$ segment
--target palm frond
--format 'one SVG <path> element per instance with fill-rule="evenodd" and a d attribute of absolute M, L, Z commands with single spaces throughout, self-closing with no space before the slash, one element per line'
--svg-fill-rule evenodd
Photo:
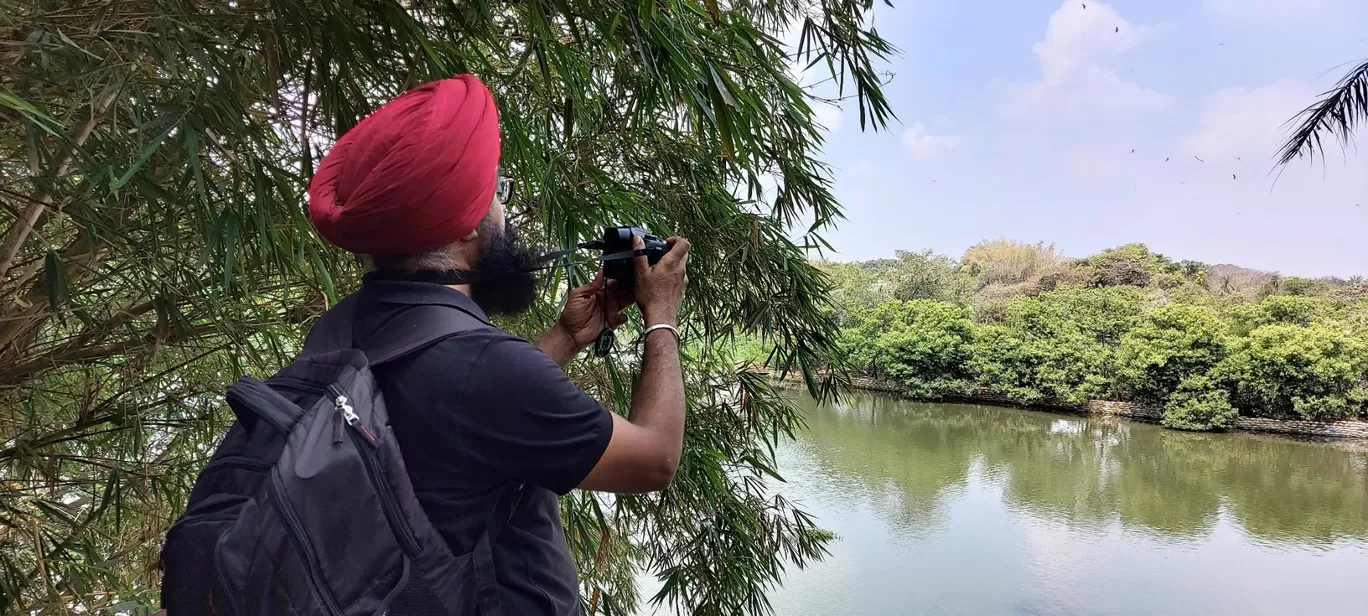
<path fill-rule="evenodd" d="M 1322 137 L 1329 135 L 1335 137 L 1342 147 L 1347 147 L 1352 141 L 1353 132 L 1360 123 L 1368 120 L 1368 61 L 1364 61 L 1338 82 L 1334 88 L 1322 94 L 1321 99 L 1298 114 L 1289 123 L 1300 120 L 1299 124 L 1279 150 L 1278 163 L 1284 165 L 1305 155 L 1313 160 L 1318 151 L 1324 159 L 1325 151 Z"/>

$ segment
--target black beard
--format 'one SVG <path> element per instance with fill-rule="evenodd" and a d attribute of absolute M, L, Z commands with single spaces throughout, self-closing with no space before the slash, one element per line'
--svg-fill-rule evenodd
<path fill-rule="evenodd" d="M 501 232 L 496 232 L 493 224 L 487 219 L 480 224 L 481 248 L 479 261 L 471 271 L 470 298 L 489 315 L 518 315 L 527 311 L 534 305 L 537 295 L 536 280 L 534 270 L 541 265 L 539 250 L 521 243 L 513 226 L 505 224 Z"/>

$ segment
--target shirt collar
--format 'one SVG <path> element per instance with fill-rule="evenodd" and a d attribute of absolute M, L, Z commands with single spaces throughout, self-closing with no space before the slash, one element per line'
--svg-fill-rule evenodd
<path fill-rule="evenodd" d="M 444 305 L 453 307 L 468 313 L 487 325 L 492 325 L 487 314 L 466 294 L 441 284 L 394 279 L 377 279 L 367 276 L 360 290 L 360 295 L 364 300 L 395 305 Z"/>

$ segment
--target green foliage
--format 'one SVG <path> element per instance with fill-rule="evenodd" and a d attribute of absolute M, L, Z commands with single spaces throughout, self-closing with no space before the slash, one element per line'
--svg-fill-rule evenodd
<path fill-rule="evenodd" d="M 1141 313 L 1145 300 L 1144 290 L 1134 287 L 1122 286 L 1103 288 L 1074 287 L 1061 288 L 1032 298 L 1015 301 L 1007 312 L 1006 321 L 1014 327 L 1029 331 L 1038 336 L 1051 336 L 1062 330 L 1075 330 L 1098 343 L 1108 344 L 1115 343 L 1132 328 Z"/>
<path fill-rule="evenodd" d="M 898 251 L 896 260 L 886 266 L 881 276 L 891 285 L 891 292 L 894 299 L 902 300 L 925 299 L 957 303 L 965 301 L 973 290 L 973 279 L 959 271 L 954 260 L 928 250 L 919 252 Z"/>
<path fill-rule="evenodd" d="M 846 91 L 864 127 L 883 128 L 890 114 L 874 64 L 893 50 L 869 25 L 870 1 L 618 3 L 595 0 L 488 2 L 304 1 L 0 0 L 0 156 L 0 285 L 7 300 L 0 312 L 0 488 L 0 612 L 110 613 L 114 604 L 133 612 L 156 604 L 160 539 L 229 418 L 217 396 L 242 372 L 264 377 L 293 356 L 311 319 L 358 284 L 358 263 L 320 243 L 302 214 L 305 189 L 321 150 L 382 102 L 419 83 L 471 71 L 488 83 L 500 106 L 504 167 L 519 183 L 510 211 L 527 221 L 527 237 L 552 247 L 574 246 L 607 224 L 630 222 L 691 238 L 691 288 L 681 324 L 693 344 L 685 363 L 691 411 L 686 458 L 669 494 L 627 498 L 579 494 L 565 500 L 567 528 L 583 578 L 587 613 L 626 614 L 637 606 L 629 572 L 669 572 L 680 581 L 655 599 L 687 613 L 763 612 L 762 588 L 782 575 L 779 560 L 802 563 L 818 554 L 823 537 L 792 508 L 764 496 L 774 438 L 790 436 L 794 418 L 774 393 L 720 349 L 740 335 L 768 341 L 775 366 L 800 369 L 819 396 L 835 393 L 843 376 L 828 280 L 809 263 L 789 227 L 804 220 L 803 245 L 823 246 L 822 232 L 841 216 L 820 151 L 814 95 L 793 81 L 794 67 L 812 66 Z M 624 343 L 622 354 L 572 365 L 572 377 L 614 409 L 626 409 L 635 361 Z M 525 335 L 545 328 L 557 310 L 559 284 L 586 281 L 591 269 L 547 272 L 547 289 L 535 313 L 506 325 Z M 698 503 L 712 503 L 745 520 L 728 529 L 700 523 Z M 800 41 L 792 47 L 782 35 L 796 28 Z"/>
<path fill-rule="evenodd" d="M 1257 328 L 1238 341 L 1234 352 L 1223 367 L 1224 377 L 1234 383 L 1235 403 L 1243 411 L 1287 415 L 1316 420 L 1335 420 L 1354 416 L 1362 412 L 1368 393 L 1368 345 L 1339 328 L 1318 324 L 1305 327 L 1282 324 L 1271 324 Z"/>
<path fill-rule="evenodd" d="M 1362 280 L 1295 279 L 1227 265 L 1209 267 L 1193 261 L 1176 262 L 1139 244 L 1129 244 L 1070 262 L 1045 246 L 996 239 L 970 248 L 957 266 L 929 252 L 899 252 L 899 259 L 847 264 L 846 284 L 865 284 L 867 289 L 889 289 L 910 278 L 901 287 L 922 298 L 912 303 L 893 301 L 869 308 L 881 295 L 863 295 L 860 304 L 837 308 L 846 316 L 843 342 L 856 367 L 908 384 L 910 394 L 926 398 L 983 388 L 1023 403 L 1082 403 L 1092 398 L 1119 397 L 1163 408 L 1166 425 L 1189 430 L 1229 429 L 1238 413 L 1257 416 L 1294 416 L 1328 420 L 1363 415 L 1368 387 L 1368 293 L 1357 293 Z M 972 279 L 977 290 L 964 300 L 952 279 L 943 275 L 947 266 Z M 965 303 L 974 307 L 975 321 L 966 325 L 958 315 L 955 308 Z M 957 370 L 951 362 L 966 357 L 965 370 Z M 1267 291 L 1259 301 L 1251 301 L 1260 285 Z"/>
<path fill-rule="evenodd" d="M 1238 333 L 1244 335 L 1261 326 L 1272 324 L 1282 324 L 1304 326 L 1338 317 L 1340 312 L 1334 301 L 1320 298 L 1279 295 L 1267 296 L 1257 303 L 1237 306 L 1230 311 L 1230 317 Z"/>
<path fill-rule="evenodd" d="M 1019 298 L 1010 303 L 999 325 L 981 326 L 972 364 L 980 384 L 998 392 L 1026 402 L 1051 400 L 1079 403 L 1104 394 L 1111 389 L 1112 344 L 1132 327 L 1144 299 L 1142 290 L 1131 287 L 1087 288 L 1067 287 L 1033 297 Z"/>
<path fill-rule="evenodd" d="M 1211 311 L 1199 307 L 1177 304 L 1157 308 L 1148 314 L 1141 324 L 1120 339 L 1118 366 L 1122 387 L 1138 400 L 1153 404 L 1163 404 L 1181 383 L 1212 370 L 1226 355 L 1226 342 L 1223 325 Z"/>
<path fill-rule="evenodd" d="M 1184 379 L 1170 396 L 1163 409 L 1162 423 L 1167 427 L 1178 429 L 1200 431 L 1225 430 L 1233 427 L 1238 416 L 1237 410 L 1231 405 L 1228 391 L 1206 375 L 1195 375 Z"/>
<path fill-rule="evenodd" d="M 1283 280 L 1282 292 L 1291 296 L 1314 297 L 1320 297 L 1331 296 L 1338 286 L 1330 281 L 1321 279 L 1310 279 L 1298 277 L 1288 277 Z"/>
<path fill-rule="evenodd" d="M 970 366 L 977 383 L 993 391 L 1025 403 L 1051 402 L 1056 401 L 1081 403 L 1106 391 L 1109 382 L 1104 368 L 1108 359 L 1106 349 L 1076 329 L 1064 328 L 1055 336 L 1039 336 L 1023 330 L 997 325 L 985 325 L 978 328 Z"/>
<path fill-rule="evenodd" d="M 881 280 L 873 269 L 856 264 L 822 261 L 814 263 L 831 281 L 830 295 L 832 302 L 831 307 L 839 324 L 843 327 L 852 325 L 856 315 L 872 309 L 892 297 L 887 291 L 889 285 Z"/>
<path fill-rule="evenodd" d="M 1142 287 L 1151 285 L 1164 289 L 1177 287 L 1187 280 L 1203 281 L 1205 269 L 1199 264 L 1192 262 L 1177 263 L 1167 257 L 1153 252 L 1144 244 L 1132 243 L 1109 249 L 1079 261 L 1076 265 L 1087 272 L 1091 284 L 1098 286 L 1114 286 L 1125 285 Z"/>
<path fill-rule="evenodd" d="M 974 326 L 969 308 L 922 299 L 903 301 L 894 300 L 881 305 L 863 316 L 855 326 L 845 331 L 846 342 L 852 349 L 851 362 L 877 375 L 886 377 L 905 385 L 911 394 L 919 397 L 936 398 L 967 393 L 970 388 L 968 363 L 973 343 Z"/>

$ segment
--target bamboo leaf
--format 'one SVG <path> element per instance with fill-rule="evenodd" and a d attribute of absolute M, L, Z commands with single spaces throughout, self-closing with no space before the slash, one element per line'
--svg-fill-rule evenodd
<path fill-rule="evenodd" d="M 53 136 L 60 137 L 62 129 L 61 123 L 40 111 L 35 107 L 14 95 L 7 90 L 0 90 L 0 105 L 19 113 L 32 123 Z"/>
<path fill-rule="evenodd" d="M 130 165 L 120 177 L 111 184 L 111 190 L 118 190 L 125 186 L 143 165 L 150 158 L 153 153 L 170 135 L 178 126 L 178 123 L 173 122 L 168 125 L 166 129 L 144 148 L 132 165 Z"/>
<path fill-rule="evenodd" d="M 59 254 L 54 251 L 49 251 L 46 255 L 44 261 L 44 287 L 46 291 L 49 305 L 55 310 L 64 308 L 69 298 L 69 282 Z"/>
<path fill-rule="evenodd" d="M 238 250 L 239 230 L 239 223 L 237 217 L 225 209 L 220 218 L 220 240 L 223 252 L 223 264 L 222 285 L 225 292 L 231 292 L 234 272 Z"/>

